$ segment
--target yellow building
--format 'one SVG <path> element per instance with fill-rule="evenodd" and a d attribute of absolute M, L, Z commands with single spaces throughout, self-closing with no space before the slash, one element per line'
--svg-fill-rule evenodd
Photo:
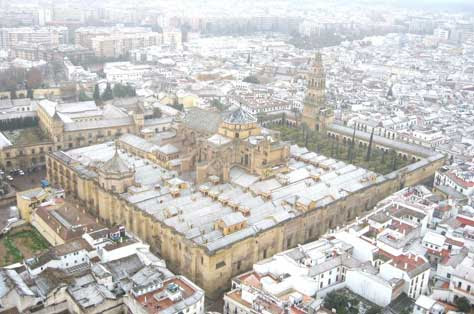
<path fill-rule="evenodd" d="M 327 231 L 354 219 L 373 207 L 376 203 L 402 186 L 410 186 L 430 179 L 434 173 L 444 162 L 444 155 L 427 156 L 425 160 L 385 176 L 321 156 L 316 163 L 314 155 L 308 156 L 280 141 L 277 133 L 269 132 L 258 125 L 253 117 L 240 108 L 224 118 L 217 114 L 194 110 L 177 127 L 175 145 L 182 144 L 180 153 L 181 171 L 166 170 L 146 157 L 136 155 L 132 149 L 118 148 L 111 142 L 73 150 L 48 154 L 47 175 L 52 184 L 63 187 L 68 193 L 76 197 L 106 224 L 124 226 L 150 245 L 153 251 L 165 259 L 169 268 L 185 275 L 202 287 L 211 298 L 215 298 L 228 289 L 232 278 L 250 269 L 253 264 L 276 253 L 316 239 Z M 180 173 L 188 174 L 195 171 L 195 183 L 179 178 Z M 201 118 L 208 123 L 202 124 Z"/>
<path fill-rule="evenodd" d="M 32 214 L 42 203 L 55 197 L 64 197 L 63 191 L 50 188 L 43 188 L 39 187 L 19 192 L 16 193 L 17 206 L 19 209 L 21 218 L 30 223 Z"/>

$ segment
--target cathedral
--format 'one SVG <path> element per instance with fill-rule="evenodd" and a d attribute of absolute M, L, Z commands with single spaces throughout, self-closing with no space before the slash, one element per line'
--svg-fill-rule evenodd
<path fill-rule="evenodd" d="M 273 131 L 263 128 L 257 123 L 257 119 L 240 107 L 226 116 L 220 124 L 216 133 L 209 137 L 199 141 L 196 149 L 198 156 L 198 162 L 196 166 L 196 182 L 199 184 L 207 181 L 211 176 L 215 181 L 222 182 L 227 182 L 229 179 L 229 172 L 232 167 L 239 167 L 245 170 L 249 173 L 257 175 L 264 178 L 274 175 L 285 170 L 289 157 L 289 146 L 280 141 L 278 132 Z"/>
<path fill-rule="evenodd" d="M 303 122 L 312 130 L 323 132 L 333 121 L 333 112 L 331 108 L 327 107 L 325 91 L 326 87 L 326 78 L 322 61 L 321 53 L 317 52 L 313 61 L 312 70 L 308 75 L 307 82 L 308 80 L 307 92 L 304 100 L 303 117 Z"/>

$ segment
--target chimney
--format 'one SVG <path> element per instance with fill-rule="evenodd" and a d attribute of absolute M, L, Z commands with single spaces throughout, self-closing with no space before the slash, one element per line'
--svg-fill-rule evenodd
<path fill-rule="evenodd" d="M 404 265 L 404 269 L 406 270 L 408 265 L 407 264 L 406 262 Z"/>
<path fill-rule="evenodd" d="M 415 262 L 419 261 L 418 260 L 418 255 L 415 255 Z"/>

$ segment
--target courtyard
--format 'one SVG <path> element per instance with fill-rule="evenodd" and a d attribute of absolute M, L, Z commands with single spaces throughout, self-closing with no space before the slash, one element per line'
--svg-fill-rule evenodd
<path fill-rule="evenodd" d="M 29 127 L 31 128 L 17 129 L 18 130 L 4 131 L 3 133 L 11 142 L 17 145 L 26 145 L 35 143 L 39 143 L 49 141 L 49 139 L 45 133 L 38 127 Z"/>
<path fill-rule="evenodd" d="M 29 258 L 51 246 L 49 244 L 31 225 L 27 224 L 10 230 L 7 234 L 0 236 L 0 267 L 14 263 L 20 262 L 25 258 Z"/>
<path fill-rule="evenodd" d="M 269 128 L 279 131 L 282 140 L 297 144 L 317 153 L 329 157 L 356 165 L 356 166 L 364 168 L 383 175 L 399 169 L 412 163 L 410 160 L 405 160 L 398 157 L 394 150 L 387 152 L 374 148 L 370 152 L 368 157 L 368 148 L 357 145 L 352 146 L 332 139 L 325 135 L 311 130 L 301 128 L 295 128 L 279 125 L 273 125 Z"/>

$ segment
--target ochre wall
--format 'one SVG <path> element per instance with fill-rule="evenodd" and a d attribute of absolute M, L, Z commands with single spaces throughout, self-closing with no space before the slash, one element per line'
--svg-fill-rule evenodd
<path fill-rule="evenodd" d="M 98 215 L 103 222 L 110 224 L 123 224 L 129 230 L 151 245 L 152 251 L 165 259 L 169 268 L 173 271 L 184 275 L 203 288 L 209 297 L 216 298 L 230 287 L 231 279 L 238 274 L 250 270 L 254 263 L 284 250 L 294 247 L 298 244 L 313 241 L 331 229 L 341 226 L 374 207 L 376 203 L 405 186 L 415 185 L 424 182 L 433 176 L 435 171 L 444 164 L 444 156 L 432 157 L 428 163 L 424 160 L 386 175 L 384 179 L 346 197 L 320 208 L 310 209 L 293 219 L 282 223 L 262 232 L 216 251 L 210 252 L 188 240 L 171 228 L 129 204 L 111 192 L 103 190 L 95 181 L 81 178 L 75 174 L 71 175 L 72 170 L 50 154 L 48 158 L 48 177 L 52 184 L 62 184 L 67 193 L 75 195 L 86 204 L 93 214 Z M 72 179 L 66 179 L 66 174 Z M 68 180 L 73 182 L 64 184 Z"/>

